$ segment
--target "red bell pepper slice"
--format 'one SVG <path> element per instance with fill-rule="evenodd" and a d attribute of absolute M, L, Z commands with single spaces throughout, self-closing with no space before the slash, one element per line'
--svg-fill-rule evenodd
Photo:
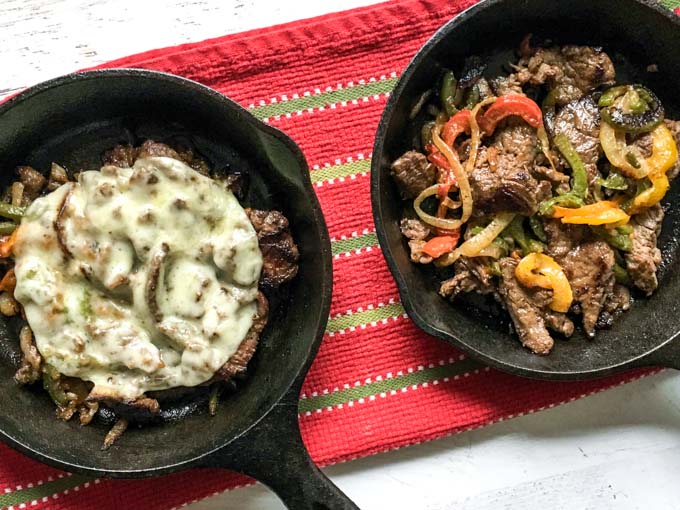
<path fill-rule="evenodd" d="M 542 116 L 542 111 L 536 102 L 527 97 L 518 95 L 506 95 L 498 98 L 486 111 L 482 117 L 478 118 L 479 125 L 485 135 L 490 136 L 494 131 L 498 123 L 505 118 L 509 116 L 519 116 L 532 127 L 537 128 L 541 126 L 543 121 Z"/>
<path fill-rule="evenodd" d="M 442 138 L 445 143 L 450 146 L 453 147 L 455 140 L 460 134 L 465 133 L 470 134 L 471 128 L 470 124 L 471 116 L 471 110 L 465 109 L 458 112 L 449 119 L 442 129 Z"/>
<path fill-rule="evenodd" d="M 452 235 L 438 236 L 433 238 L 426 242 L 422 249 L 423 253 L 432 257 L 437 258 L 447 253 L 451 252 L 455 249 L 460 237 L 460 230 L 452 232 Z"/>

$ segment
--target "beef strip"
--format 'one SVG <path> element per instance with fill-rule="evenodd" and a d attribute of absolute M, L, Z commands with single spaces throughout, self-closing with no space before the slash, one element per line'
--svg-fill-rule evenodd
<path fill-rule="evenodd" d="M 420 220 L 415 218 L 405 218 L 400 221 L 400 230 L 405 237 L 411 240 L 425 240 L 430 234 L 430 228 Z"/>
<path fill-rule="evenodd" d="M 263 266 L 260 284 L 266 288 L 275 288 L 290 280 L 297 274 L 298 268 L 299 252 L 290 232 L 288 222 L 284 215 L 277 211 L 264 211 L 247 208 L 245 210 L 257 234 L 259 244 L 263 258 Z"/>
<path fill-rule="evenodd" d="M 47 180 L 41 173 L 29 166 L 21 166 L 16 169 L 19 176 L 19 179 L 23 186 L 23 196 L 32 201 L 38 197 L 47 183 Z"/>
<path fill-rule="evenodd" d="M 392 164 L 391 168 L 393 177 L 399 188 L 404 198 L 415 198 L 424 190 L 435 183 L 435 167 L 427 161 L 426 156 L 416 151 L 408 151 L 395 161 Z"/>
<path fill-rule="evenodd" d="M 539 202 L 548 199 L 551 195 L 551 184 L 546 181 L 538 181 L 529 170 L 534 166 L 529 159 L 531 155 L 522 152 L 522 147 L 527 147 L 526 143 L 519 134 L 515 137 L 499 133 L 498 144 L 489 149 L 481 147 L 474 168 L 469 177 L 475 209 L 475 214 L 480 215 L 491 214 L 502 211 L 513 211 L 526 215 L 536 214 Z"/>
<path fill-rule="evenodd" d="M 600 86 L 614 83 L 615 70 L 612 62 L 608 55 L 600 49 L 587 46 L 579 46 L 567 45 L 562 47 L 539 48 L 530 56 L 524 57 L 519 61 L 516 74 L 511 78 L 522 84 L 540 85 L 547 84 L 548 88 L 555 93 L 555 97 L 557 105 L 564 105 L 593 91 Z"/>
<path fill-rule="evenodd" d="M 129 168 L 133 166 L 134 162 L 137 158 L 138 150 L 127 143 L 126 145 L 119 144 L 104 153 L 102 157 L 102 163 L 105 165 L 110 165 L 122 168 Z"/>
<path fill-rule="evenodd" d="M 47 186 L 48 191 L 54 191 L 62 185 L 68 182 L 68 175 L 65 169 L 56 163 L 52 163 L 49 177 L 48 181 Z"/>
<path fill-rule="evenodd" d="M 442 296 L 453 300 L 462 293 L 467 293 L 475 291 L 481 294 L 488 294 L 497 292 L 494 277 L 490 271 L 489 266 L 492 260 L 486 257 L 476 257 L 472 258 L 464 257 L 460 257 L 454 265 L 455 275 L 451 278 L 441 283 L 439 292 Z"/>
<path fill-rule="evenodd" d="M 625 258 L 628 272 L 634 285 L 648 295 L 652 294 L 658 285 L 656 273 L 661 262 L 661 252 L 657 246 L 657 238 L 660 232 L 664 214 L 663 209 L 658 204 L 633 217 L 630 222 L 633 228 L 632 239 L 632 251 L 626 254 Z"/>
<path fill-rule="evenodd" d="M 558 260 L 571 285 L 574 301 L 580 305 L 584 330 L 589 337 L 595 337 L 595 327 L 608 295 L 612 293 L 615 280 L 613 271 L 614 261 L 614 250 L 603 240 L 587 240 L 568 252 L 566 256 Z"/>
<path fill-rule="evenodd" d="M 616 283 L 613 287 L 612 292 L 607 295 L 604 306 L 605 312 L 613 315 L 627 310 L 630 308 L 632 300 L 630 292 L 626 286 Z"/>
<path fill-rule="evenodd" d="M 599 137 L 600 111 L 596 102 L 591 96 L 586 96 L 570 102 L 560 109 L 555 118 L 554 127 L 555 134 L 561 134 L 565 136 L 579 155 L 586 166 L 590 183 L 599 176 L 597 164 L 602 152 Z"/>
<path fill-rule="evenodd" d="M 547 253 L 558 261 L 565 256 L 584 239 L 586 232 L 584 227 L 577 225 L 568 225 L 562 224 L 560 220 L 554 219 L 546 219 L 544 222 L 544 229 L 547 239 L 548 248 Z"/>
<path fill-rule="evenodd" d="M 558 220 L 545 220 L 544 225 L 548 246 L 547 253 L 555 259 L 561 266 L 570 283 L 573 293 L 575 308 L 580 310 L 583 315 L 583 324 L 585 332 L 592 337 L 599 316 L 607 299 L 613 291 L 615 280 L 613 271 L 614 261 L 614 250 L 605 242 L 598 239 L 589 239 L 587 230 L 584 226 L 563 224 Z"/>
<path fill-rule="evenodd" d="M 501 259 L 500 263 L 501 271 L 501 278 L 499 286 L 499 294 L 512 319 L 516 331 L 522 344 L 536 354 L 547 355 L 555 344 L 547 329 L 541 307 L 545 305 L 544 293 L 533 291 L 522 286 L 515 277 L 515 271 L 518 261 L 510 257 Z M 534 300 L 539 298 L 539 304 Z"/>
<path fill-rule="evenodd" d="M 511 75 L 497 77 L 489 81 L 489 83 L 496 96 L 511 95 L 525 95 L 522 89 L 522 85 L 515 74 L 509 74 Z"/>
<path fill-rule="evenodd" d="M 146 140 L 138 150 L 135 159 L 138 159 L 152 157 L 167 157 L 183 161 L 178 152 L 176 151 L 168 145 L 150 140 Z"/>
<path fill-rule="evenodd" d="M 515 156 L 518 164 L 525 165 L 531 165 L 541 153 L 539 148 L 536 130 L 521 120 L 511 118 L 506 121 L 505 126 L 498 128 L 492 144 L 499 152 L 509 154 Z"/>

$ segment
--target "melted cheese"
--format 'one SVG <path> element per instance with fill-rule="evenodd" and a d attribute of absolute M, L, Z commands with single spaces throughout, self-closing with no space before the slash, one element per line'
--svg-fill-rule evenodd
<path fill-rule="evenodd" d="M 255 232 L 238 200 L 223 185 L 170 158 L 154 157 L 136 161 L 133 168 L 102 167 L 101 171 L 82 172 L 77 183 L 68 183 L 30 205 L 21 224 L 15 249 L 17 286 L 14 294 L 23 306 L 41 355 L 61 373 L 94 382 L 93 396 L 132 400 L 147 391 L 198 385 L 209 380 L 237 349 L 253 323 L 262 258 Z"/>

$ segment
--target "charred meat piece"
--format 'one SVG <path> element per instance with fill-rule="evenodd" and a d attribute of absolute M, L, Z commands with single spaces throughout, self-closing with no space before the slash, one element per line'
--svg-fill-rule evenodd
<path fill-rule="evenodd" d="M 547 238 L 548 250 L 548 254 L 557 260 L 561 260 L 565 256 L 580 243 L 583 241 L 587 233 L 584 227 L 577 225 L 570 225 L 562 224 L 560 220 L 554 219 L 546 219 L 544 222 L 544 230 Z"/>
<path fill-rule="evenodd" d="M 123 145 L 119 144 L 104 153 L 102 157 L 102 161 L 104 165 L 109 165 L 121 168 L 128 168 L 132 167 L 137 157 L 139 150 L 128 144 Z"/>
<path fill-rule="evenodd" d="M 625 255 L 628 272 L 634 285 L 648 295 L 652 294 L 658 285 L 656 273 L 661 262 L 661 253 L 657 245 L 657 238 L 660 232 L 664 214 L 663 209 L 658 204 L 635 216 L 630 220 L 633 227 L 631 252 Z"/>
<path fill-rule="evenodd" d="M 547 239 L 548 248 L 547 252 L 561 265 L 571 285 L 575 302 L 583 315 L 583 324 L 585 332 L 592 337 L 600 314 L 607 298 L 612 293 L 615 281 L 613 269 L 615 259 L 613 250 L 607 243 L 601 240 L 592 240 L 588 238 L 588 231 L 584 226 L 563 224 L 558 220 L 545 220 L 544 229 Z"/>
<path fill-rule="evenodd" d="M 515 78 L 522 84 L 540 85 L 547 84 L 548 88 L 554 92 L 556 104 L 563 105 L 580 98 L 603 85 L 613 84 L 615 76 L 615 70 L 612 62 L 608 55 L 600 49 L 588 46 L 580 46 L 568 45 L 566 46 L 537 49 L 531 56 L 522 58 L 519 62 Z"/>
<path fill-rule="evenodd" d="M 391 168 L 393 177 L 399 188 L 404 198 L 415 198 L 424 190 L 435 183 L 435 167 L 427 161 L 426 156 L 416 151 L 409 151 L 393 162 Z"/>
<path fill-rule="evenodd" d="M 494 278 L 489 267 L 492 260 L 486 257 L 476 257 L 474 258 L 462 257 L 454 264 L 455 275 L 451 278 L 441 283 L 439 294 L 452 300 L 463 293 L 467 293 L 475 291 L 481 294 L 488 294 L 495 293 L 497 290 Z"/>
<path fill-rule="evenodd" d="M 400 223 L 400 230 L 405 237 L 411 240 L 425 240 L 430 234 L 430 228 L 417 218 L 403 218 Z"/>
<path fill-rule="evenodd" d="M 42 375 L 42 358 L 35 344 L 33 335 L 31 329 L 27 326 L 23 326 L 19 335 L 22 354 L 21 366 L 15 375 L 15 380 L 21 384 L 30 384 L 34 383 L 40 379 Z"/>
<path fill-rule="evenodd" d="M 147 140 L 139 148 L 135 159 L 139 159 L 151 157 L 167 157 L 182 161 L 183 161 L 178 152 L 169 146 L 168 145 L 151 140 Z"/>
<path fill-rule="evenodd" d="M 47 183 L 47 180 L 41 173 L 29 166 L 21 166 L 17 168 L 20 182 L 23 184 L 23 196 L 32 201 L 40 195 Z"/>
<path fill-rule="evenodd" d="M 602 153 L 599 137 L 600 113 L 598 106 L 592 96 L 587 96 L 570 102 L 560 109 L 555 118 L 554 127 L 555 134 L 563 134 L 567 138 L 586 166 L 590 182 L 598 176 L 597 163 Z"/>
<path fill-rule="evenodd" d="M 628 310 L 630 308 L 632 300 L 630 292 L 626 286 L 619 284 L 615 284 L 611 292 L 606 297 L 604 307 L 604 311 L 612 315 Z"/>
<path fill-rule="evenodd" d="M 507 76 L 500 76 L 489 81 L 489 83 L 495 95 L 499 97 L 505 95 L 526 95 L 522 89 L 522 85 L 514 74 Z"/>
<path fill-rule="evenodd" d="M 239 172 L 232 172 L 234 173 L 229 173 L 224 176 L 224 182 L 227 187 L 236 197 L 240 201 L 244 200 L 247 193 L 249 182 L 249 178 L 248 174 Z"/>
<path fill-rule="evenodd" d="M 510 118 L 505 127 L 497 131 L 492 146 L 497 148 L 500 154 L 507 154 L 515 156 L 517 164 L 524 165 L 532 165 L 541 152 L 538 145 L 536 130 L 524 122 Z"/>
<path fill-rule="evenodd" d="M 48 181 L 47 186 L 48 191 L 54 191 L 62 185 L 68 182 L 68 175 L 65 169 L 61 166 L 55 163 L 52 163 L 49 177 Z"/>
<path fill-rule="evenodd" d="M 614 262 L 614 253 L 612 249 L 604 240 L 590 240 L 578 245 L 559 261 L 571 285 L 575 302 L 580 304 L 584 331 L 590 338 L 595 336 L 595 327 L 608 295 L 612 293 L 615 281 L 613 270 Z"/>
<path fill-rule="evenodd" d="M 497 149 L 494 159 L 489 158 L 488 154 L 491 149 L 485 149 L 481 147 L 475 167 L 469 177 L 475 208 L 475 214 L 480 215 L 490 214 L 503 211 L 512 211 L 527 215 L 535 214 L 539 203 L 551 197 L 551 184 L 546 181 L 539 181 L 531 174 L 530 165 L 526 160 L 526 155 L 517 156 L 512 152 Z"/>
<path fill-rule="evenodd" d="M 503 302 L 511 317 L 516 331 L 523 346 L 529 348 L 533 353 L 545 355 L 549 353 L 553 346 L 554 342 L 547 329 L 541 308 L 544 304 L 544 299 L 540 299 L 539 303 L 534 302 L 536 292 L 522 286 L 515 277 L 515 271 L 518 262 L 510 257 L 500 260 L 501 274 L 501 279 L 499 287 L 499 293 Z"/>
<path fill-rule="evenodd" d="M 245 210 L 257 234 L 259 244 L 263 257 L 263 266 L 260 284 L 266 288 L 275 288 L 290 280 L 297 274 L 298 268 L 299 252 L 290 232 L 288 221 L 279 211 L 266 211 L 250 209 Z"/>

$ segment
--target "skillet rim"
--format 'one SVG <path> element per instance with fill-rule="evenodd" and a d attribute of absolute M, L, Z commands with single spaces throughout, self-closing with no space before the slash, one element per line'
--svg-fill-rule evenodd
<path fill-rule="evenodd" d="M 268 416 L 275 407 L 293 390 L 298 390 L 319 349 L 330 313 L 333 281 L 333 272 L 330 239 L 324 215 L 312 184 L 307 161 L 299 146 L 284 132 L 258 119 L 249 111 L 227 96 L 207 86 L 193 80 L 169 73 L 139 68 L 107 68 L 66 74 L 41 82 L 22 91 L 0 104 L 0 118 L 13 107 L 27 101 L 34 100 L 43 92 L 79 81 L 94 79 L 139 78 L 162 82 L 171 82 L 185 89 L 185 93 L 195 101 L 215 101 L 234 111 L 240 121 L 250 124 L 254 129 L 272 137 L 281 142 L 294 158 L 299 172 L 298 178 L 304 189 L 311 218 L 319 234 L 321 286 L 316 293 L 319 301 L 319 314 L 308 319 L 314 325 L 315 336 L 307 341 L 306 356 L 296 363 L 296 370 L 288 376 L 288 384 L 268 390 L 275 394 L 270 403 L 261 414 L 241 430 L 237 431 L 227 440 L 210 449 L 206 449 L 185 460 L 163 464 L 145 469 L 116 469 L 110 470 L 87 466 L 82 462 L 64 461 L 48 452 L 33 448 L 29 441 L 21 441 L 8 434 L 0 426 L 0 441 L 34 459 L 57 468 L 81 474 L 119 478 L 141 478 L 161 475 L 199 466 L 219 451 L 223 450 L 253 429 Z M 163 89 L 159 88 L 157 94 L 162 95 Z"/>
<path fill-rule="evenodd" d="M 372 152 L 371 171 L 371 199 L 373 218 L 380 247 L 389 269 L 396 283 L 402 304 L 409 318 L 423 331 L 447 342 L 484 364 L 507 373 L 535 379 L 563 381 L 574 381 L 601 378 L 621 371 L 627 368 L 638 368 L 652 365 L 649 360 L 659 363 L 662 359 L 653 359 L 680 336 L 679 330 L 650 350 L 621 362 L 612 364 L 589 370 L 572 371 L 564 370 L 549 370 L 529 368 L 511 363 L 487 354 L 483 349 L 477 349 L 459 339 L 457 335 L 436 327 L 425 317 L 419 313 L 404 276 L 397 265 L 390 242 L 384 228 L 382 201 L 382 195 L 386 193 L 381 184 L 382 171 L 381 164 L 385 150 L 385 136 L 398 100 L 411 78 L 428 59 L 430 54 L 444 38 L 454 38 L 456 29 L 469 19 L 482 13 L 488 9 L 498 8 L 503 4 L 510 4 L 514 0 L 480 0 L 479 2 L 466 9 L 441 26 L 420 48 L 403 71 L 389 97 L 379 122 Z M 680 30 L 680 16 L 653 0 L 630 0 L 666 18 Z"/>

